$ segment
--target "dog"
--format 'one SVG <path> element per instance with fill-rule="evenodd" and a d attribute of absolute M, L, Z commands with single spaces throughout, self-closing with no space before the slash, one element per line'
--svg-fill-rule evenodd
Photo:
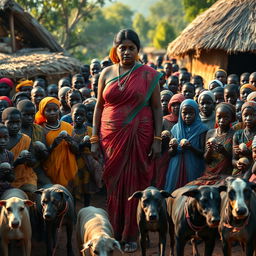
<path fill-rule="evenodd" d="M 166 237 L 168 229 L 168 218 L 166 202 L 166 198 L 172 196 L 168 192 L 164 191 L 160 191 L 154 187 L 149 187 L 142 191 L 136 191 L 132 196 L 127 199 L 130 200 L 134 198 L 139 199 L 137 210 L 137 223 L 139 228 L 140 236 L 140 242 L 142 254 L 144 256 L 146 255 L 146 250 L 148 233 L 149 231 L 154 232 L 159 232 L 159 241 L 160 255 L 164 256 L 165 252 L 166 241 Z"/>
<path fill-rule="evenodd" d="M 222 194 L 221 219 L 219 227 L 219 232 L 221 237 L 223 248 L 223 256 L 230 256 L 231 254 L 232 241 L 236 241 L 240 242 L 245 250 L 245 254 L 248 256 L 252 256 L 256 248 L 256 196 L 255 192 L 256 188 L 256 184 L 244 180 L 246 179 L 229 177 L 225 180 L 227 185 L 227 192 Z"/>
<path fill-rule="evenodd" d="M 51 184 L 47 184 L 42 188 L 34 192 L 40 196 L 36 202 L 39 219 L 39 223 L 43 223 L 44 229 L 42 232 L 46 234 L 47 255 L 50 256 L 54 254 L 56 250 L 58 239 L 58 231 L 61 227 L 65 226 L 67 235 L 67 243 L 66 247 L 68 256 L 73 256 L 72 244 L 72 240 L 73 226 L 76 220 L 76 216 L 74 208 L 74 201 L 72 196 L 70 192 L 64 187 L 58 184 L 53 185 Z"/>
<path fill-rule="evenodd" d="M 26 208 L 34 205 L 34 203 L 28 199 L 27 195 L 22 190 L 18 189 L 8 189 L 2 196 L 0 202 L 1 209 L 0 222 L 0 233 L 1 241 L 3 256 L 8 256 L 8 245 L 11 240 L 22 240 L 23 249 L 23 256 L 31 256 L 31 237 L 32 235 L 31 226 L 28 208 Z"/>
<path fill-rule="evenodd" d="M 221 200 L 220 193 L 226 189 L 226 186 L 221 186 L 217 187 L 211 186 L 185 186 L 174 191 L 172 194 L 175 198 L 167 198 L 167 208 L 170 220 L 170 226 L 169 230 L 170 234 L 171 251 L 171 255 L 174 255 L 174 248 L 175 246 L 176 256 L 184 256 L 184 249 L 187 241 L 191 240 L 193 248 L 193 255 L 199 255 L 195 240 L 200 239 L 204 240 L 205 244 L 205 255 L 212 255 L 215 244 L 215 239 L 218 233 L 217 228 L 220 221 L 220 210 Z"/>
<path fill-rule="evenodd" d="M 76 228 L 77 240 L 80 252 L 84 255 L 85 251 L 89 250 L 91 256 L 97 255 L 98 256 L 108 256 L 112 255 L 114 250 L 122 252 L 119 242 L 113 238 L 113 229 L 109 221 L 107 212 L 100 208 L 90 206 L 81 209 L 78 214 L 78 218 Z"/>

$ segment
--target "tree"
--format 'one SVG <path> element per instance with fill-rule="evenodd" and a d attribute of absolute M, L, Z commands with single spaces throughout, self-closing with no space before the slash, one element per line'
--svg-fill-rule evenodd
<path fill-rule="evenodd" d="M 166 21 L 161 21 L 156 28 L 155 33 L 153 40 L 154 47 L 159 48 L 157 49 L 165 48 L 168 46 L 169 42 L 173 40 L 175 37 L 175 33 L 173 27 Z"/>
<path fill-rule="evenodd" d="M 85 22 L 92 18 L 92 15 L 97 8 L 103 6 L 106 0 L 16 0 L 25 10 L 29 12 L 54 35 L 63 46 L 67 50 L 74 48 L 82 44 L 79 39 L 81 30 L 77 27 L 83 22 Z"/>
<path fill-rule="evenodd" d="M 150 26 L 146 19 L 142 14 L 138 13 L 136 13 L 133 19 L 133 23 L 132 25 L 133 29 L 137 32 L 141 40 L 144 45 L 148 43 L 149 42 L 148 33 Z"/>
<path fill-rule="evenodd" d="M 183 0 L 184 7 L 185 11 L 185 16 L 186 20 L 190 22 L 191 21 L 199 14 L 206 10 L 207 9 L 214 3 L 218 0 Z"/>
<path fill-rule="evenodd" d="M 81 45 L 80 45 L 72 50 L 71 53 L 80 59 L 86 62 L 90 59 L 95 58 L 101 59 L 108 55 L 109 51 L 112 46 L 114 36 L 120 29 L 127 28 L 131 27 L 132 21 L 132 17 L 133 13 L 130 8 L 126 5 L 118 3 L 114 3 L 110 7 L 98 8 L 93 15 L 93 18 L 88 22 L 81 23 L 78 28 L 82 30 L 79 34 L 80 36 Z"/>

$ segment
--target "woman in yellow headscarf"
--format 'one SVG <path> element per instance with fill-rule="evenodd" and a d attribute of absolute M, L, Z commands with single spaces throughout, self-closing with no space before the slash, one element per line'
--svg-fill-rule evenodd
<path fill-rule="evenodd" d="M 46 97 L 40 102 L 39 106 L 39 110 L 36 115 L 35 119 L 35 123 L 39 124 L 45 129 L 46 133 L 46 143 L 50 150 L 50 155 L 46 161 L 45 160 L 44 169 L 46 173 L 50 178 L 52 182 L 66 186 L 74 177 L 78 169 L 75 155 L 78 151 L 78 146 L 76 142 L 71 137 L 73 129 L 71 125 L 63 121 L 59 121 L 60 103 L 56 98 L 52 97 Z"/>

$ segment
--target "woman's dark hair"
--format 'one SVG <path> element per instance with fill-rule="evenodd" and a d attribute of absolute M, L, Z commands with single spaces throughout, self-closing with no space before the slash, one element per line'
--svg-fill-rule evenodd
<path fill-rule="evenodd" d="M 113 43 L 115 47 L 116 47 L 121 44 L 124 40 L 129 40 L 133 42 L 136 46 L 138 51 L 140 50 L 140 41 L 138 36 L 136 32 L 130 29 L 121 29 L 116 35 Z"/>

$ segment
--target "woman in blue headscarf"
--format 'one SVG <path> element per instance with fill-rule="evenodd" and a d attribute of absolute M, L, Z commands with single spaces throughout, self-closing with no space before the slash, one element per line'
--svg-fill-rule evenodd
<path fill-rule="evenodd" d="M 180 108 L 178 123 L 174 125 L 171 131 L 172 135 L 176 140 L 171 140 L 170 145 L 170 152 L 172 156 L 169 165 L 167 173 L 165 186 L 165 190 L 171 192 L 177 188 L 184 186 L 187 183 L 197 178 L 201 175 L 204 170 L 204 151 L 205 139 L 206 133 L 208 128 L 202 123 L 199 115 L 199 111 L 198 104 L 194 100 L 188 99 L 183 101 Z"/>

